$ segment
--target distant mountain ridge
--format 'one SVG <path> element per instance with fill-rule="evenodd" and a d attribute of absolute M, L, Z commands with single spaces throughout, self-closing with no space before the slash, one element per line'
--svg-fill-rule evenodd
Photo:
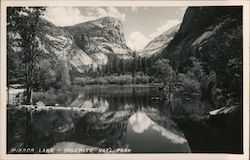
<path fill-rule="evenodd" d="M 141 50 L 140 50 L 138 54 L 143 57 L 150 57 L 158 54 L 162 52 L 168 45 L 174 37 L 175 35 L 178 31 L 180 27 L 180 24 L 177 25 L 162 33 L 158 36 L 152 40 Z"/>

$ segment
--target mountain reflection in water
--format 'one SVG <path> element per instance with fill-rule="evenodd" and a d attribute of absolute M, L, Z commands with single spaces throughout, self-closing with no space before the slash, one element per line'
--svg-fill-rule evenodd
<path fill-rule="evenodd" d="M 133 153 L 154 153 L 191 152 L 189 145 L 184 135 L 175 122 L 171 120 L 171 115 L 169 107 L 161 103 L 152 102 L 151 97 L 154 95 L 152 87 L 122 87 L 112 86 L 104 88 L 87 88 L 80 92 L 78 97 L 67 105 L 71 107 L 77 107 L 82 108 L 87 112 L 77 111 L 52 110 L 46 111 L 37 111 L 32 113 L 32 126 L 21 127 L 26 115 L 25 111 L 21 110 L 13 111 L 9 117 L 9 131 L 17 134 L 8 136 L 8 150 L 21 144 L 28 145 L 37 148 L 47 148 L 51 147 L 57 150 L 61 153 L 64 148 L 86 148 L 90 147 L 95 148 L 110 148 L 114 149 L 121 148 L 131 148 Z M 19 138 L 14 141 L 12 136 L 16 136 Z M 27 132 L 27 127 L 31 127 L 30 132 Z M 33 141 L 26 141 L 28 136 Z M 21 119 L 17 122 L 15 119 Z"/>
<path fill-rule="evenodd" d="M 190 152 L 190 149 L 186 139 L 181 131 L 178 131 L 173 128 L 163 128 L 165 127 L 159 125 L 155 122 L 150 119 L 145 112 L 139 111 L 130 116 L 129 123 L 127 128 L 128 132 L 126 143 L 131 145 L 130 146 L 134 151 L 139 152 L 172 152 Z"/>

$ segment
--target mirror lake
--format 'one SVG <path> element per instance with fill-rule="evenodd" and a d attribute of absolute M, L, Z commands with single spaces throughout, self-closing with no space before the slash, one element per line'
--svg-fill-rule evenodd
<path fill-rule="evenodd" d="M 229 125 L 223 125 L 216 122 L 205 121 L 201 123 L 199 120 L 206 112 L 212 108 L 210 102 L 201 98 L 200 96 L 172 95 L 171 100 L 167 100 L 161 97 L 163 91 L 155 89 L 158 87 L 151 85 L 130 85 L 126 86 L 114 85 L 100 86 L 87 86 L 74 88 L 64 94 L 64 98 L 60 101 L 59 105 L 64 107 L 75 108 L 80 108 L 83 110 L 60 110 L 52 109 L 42 110 L 36 109 L 29 111 L 22 109 L 8 109 L 8 128 L 7 153 L 16 153 L 12 150 L 19 147 L 34 148 L 36 153 L 40 152 L 49 153 L 42 149 L 51 148 L 54 153 L 64 153 L 67 148 L 74 149 L 66 152 L 73 153 L 88 153 L 90 148 L 95 152 L 101 152 L 106 149 L 105 153 L 125 149 L 130 153 L 179 153 L 202 152 L 229 152 L 238 153 L 242 149 L 237 147 L 239 142 L 240 133 L 231 132 Z"/>

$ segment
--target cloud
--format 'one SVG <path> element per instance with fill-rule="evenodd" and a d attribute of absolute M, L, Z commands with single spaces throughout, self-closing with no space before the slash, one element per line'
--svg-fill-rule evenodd
<path fill-rule="evenodd" d="M 105 9 L 101 8 L 97 8 L 96 11 L 97 9 L 98 14 L 102 15 L 106 15 L 107 13 Z"/>
<path fill-rule="evenodd" d="M 149 42 L 164 32 L 179 24 L 182 21 L 175 19 L 173 20 L 169 20 L 165 23 L 156 29 L 156 31 L 148 35 L 145 35 L 143 34 L 139 31 L 137 31 L 130 33 L 127 39 L 127 44 L 130 48 L 138 51 L 144 48 L 148 43 Z"/>
<path fill-rule="evenodd" d="M 157 28 L 157 31 L 156 31 L 149 35 L 150 38 L 152 39 L 158 36 L 162 33 L 166 31 L 175 26 L 181 22 L 180 20 L 175 19 L 173 20 L 169 20 L 164 23 L 164 24 Z"/>
<path fill-rule="evenodd" d="M 145 46 L 150 40 L 147 36 L 143 35 L 141 32 L 137 31 L 130 33 L 127 40 L 127 44 L 130 48 L 138 51 L 139 50 L 143 49 Z"/>
<path fill-rule="evenodd" d="M 185 10 L 189 7 L 178 7 L 180 8 L 176 10 L 176 14 L 178 14 L 185 15 L 183 14 L 187 11 Z"/>
<path fill-rule="evenodd" d="M 119 19 L 123 21 L 125 21 L 125 14 L 120 12 L 114 7 L 107 7 L 106 9 L 102 8 L 97 8 L 97 12 L 99 13 L 99 17 L 104 17 L 108 16 L 113 17 Z"/>
<path fill-rule="evenodd" d="M 108 16 L 112 17 L 125 21 L 125 14 L 120 12 L 114 7 L 94 7 L 84 8 L 84 13 L 80 13 L 82 12 L 78 9 L 80 8 L 72 7 L 48 7 L 46 10 L 44 17 L 46 19 L 50 21 L 56 25 L 57 26 L 67 26 L 76 24 L 88 21 L 97 19 L 103 17 Z"/>
<path fill-rule="evenodd" d="M 132 12 L 136 12 L 140 9 L 141 10 L 142 9 L 143 10 L 147 10 L 149 8 L 147 7 L 140 7 L 136 6 L 132 6 L 130 7 L 131 11 Z"/>
<path fill-rule="evenodd" d="M 45 18 L 53 23 L 58 26 L 64 26 L 76 24 L 81 22 L 84 21 L 85 17 L 83 15 L 82 16 L 80 12 L 77 8 L 69 7 L 48 7 L 44 16 L 44 18 Z"/>
<path fill-rule="evenodd" d="M 131 9 L 132 12 L 137 12 L 138 11 L 138 7 L 134 6 L 132 6 Z"/>

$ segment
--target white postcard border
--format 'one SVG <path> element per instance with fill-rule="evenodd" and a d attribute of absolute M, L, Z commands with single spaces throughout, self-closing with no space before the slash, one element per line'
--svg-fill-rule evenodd
<path fill-rule="evenodd" d="M 157 159 L 162 160 L 167 158 L 172 159 L 185 160 L 189 159 L 194 160 L 198 160 L 202 159 L 207 160 L 215 159 L 226 160 L 247 160 L 249 157 L 249 59 L 249 14 L 249 1 L 242 1 L 238 0 L 232 1 L 55 1 L 57 0 L 49 1 L 30 1 L 2 1 L 1 4 L 1 60 L 1 82 L 1 97 L 0 118 L 1 122 L 0 129 L 1 141 L 0 148 L 0 159 L 7 160 L 15 160 L 13 159 L 28 160 L 36 159 L 38 160 L 51 159 L 55 160 L 66 159 L 70 160 L 77 159 L 99 159 L 106 160 L 110 159 L 129 160 L 145 159 L 146 160 L 153 159 Z M 236 5 L 243 5 L 243 57 L 244 55 L 243 62 L 243 94 L 243 127 L 244 133 L 243 140 L 244 154 L 200 154 L 194 153 L 188 154 L 182 153 L 174 154 L 170 153 L 164 154 L 99 154 L 60 154 L 46 155 L 36 154 L 32 155 L 26 154 L 6 154 L 6 108 L 6 38 L 6 7 L 9 6 L 233 6 Z"/>

